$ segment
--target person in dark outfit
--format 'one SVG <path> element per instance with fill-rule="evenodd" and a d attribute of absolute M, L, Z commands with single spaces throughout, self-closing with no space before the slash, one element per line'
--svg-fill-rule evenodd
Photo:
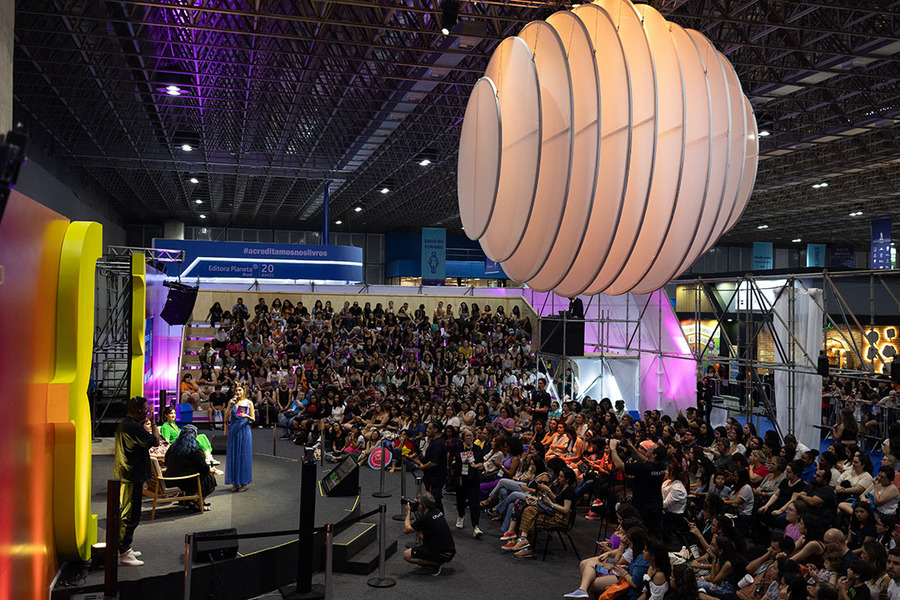
<path fill-rule="evenodd" d="M 533 415 L 533 419 L 542 421 L 546 424 L 551 406 L 552 402 L 552 397 L 546 390 L 547 382 L 546 378 L 542 377 L 538 379 L 538 387 L 532 394 L 532 399 L 534 403 Z"/>
<path fill-rule="evenodd" d="M 665 462 L 667 454 L 666 446 L 660 445 L 655 446 L 648 457 L 638 450 L 627 439 L 624 443 L 630 450 L 636 461 L 626 465 L 617 452 L 618 440 L 612 439 L 609 443 L 613 462 L 617 469 L 622 470 L 626 476 L 633 476 L 633 497 L 632 504 L 637 508 L 648 531 L 659 531 L 662 526 L 663 504 L 662 487 L 666 474 Z"/>
<path fill-rule="evenodd" d="M 433 495 L 436 508 L 443 513 L 442 496 L 442 490 L 447 480 L 447 449 L 439 426 L 431 421 L 427 426 L 426 433 L 429 443 L 423 458 L 415 457 L 414 462 L 423 472 L 423 479 L 424 489 Z"/>
<path fill-rule="evenodd" d="M 166 475 L 174 477 L 196 474 L 200 474 L 200 487 L 204 500 L 215 489 L 217 484 L 213 469 L 207 464 L 204 452 L 197 444 L 197 428 L 192 425 L 185 425 L 181 430 L 178 437 L 166 452 Z M 187 494 L 197 494 L 197 485 L 195 479 L 187 479 L 178 482 L 178 487 Z M 199 504 L 195 507 L 200 509 Z"/>
<path fill-rule="evenodd" d="M 450 530 L 443 513 L 435 504 L 435 497 L 426 491 L 416 497 L 419 508 L 423 512 L 413 523 L 411 517 L 412 512 L 409 504 L 406 505 L 406 515 L 404 523 L 404 534 L 416 533 L 420 545 L 404 550 L 403 559 L 412 564 L 435 568 L 434 575 L 439 575 L 443 564 L 450 561 L 455 554 L 455 545 Z"/>
<path fill-rule="evenodd" d="M 148 407 L 146 397 L 134 397 L 129 399 L 126 406 L 127 416 L 120 422 L 115 435 L 115 450 L 114 477 L 120 479 L 120 524 L 118 565 L 123 566 L 140 566 L 144 563 L 138 559 L 139 554 L 132 549 L 133 536 L 141 517 L 142 490 L 144 483 L 150 474 L 150 460 L 149 449 L 161 443 L 161 438 L 155 422 L 150 420 L 151 433 L 145 429 Z"/>
<path fill-rule="evenodd" d="M 472 429 L 465 429 L 462 435 L 462 442 L 454 452 L 455 468 L 460 475 L 460 482 L 456 491 L 458 518 L 456 525 L 461 530 L 464 526 L 465 509 L 468 506 L 474 530 L 473 537 L 478 538 L 482 537 L 483 533 L 479 526 L 480 516 L 480 486 L 484 463 L 484 454 L 482 448 L 474 444 L 474 433 Z"/>

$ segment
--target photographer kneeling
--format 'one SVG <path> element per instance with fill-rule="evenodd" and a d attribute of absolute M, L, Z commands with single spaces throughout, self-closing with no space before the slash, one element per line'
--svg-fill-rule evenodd
<path fill-rule="evenodd" d="M 434 496 L 430 493 L 424 492 L 416 496 L 415 503 L 406 502 L 406 516 L 404 524 L 404 534 L 416 533 L 420 545 L 404 550 L 403 559 L 412 564 L 434 568 L 433 575 L 439 575 L 444 564 L 452 560 L 455 554 L 455 546 L 450 529 L 441 510 L 437 509 Z M 418 512 L 423 512 L 411 523 L 411 515 L 413 511 Z"/>

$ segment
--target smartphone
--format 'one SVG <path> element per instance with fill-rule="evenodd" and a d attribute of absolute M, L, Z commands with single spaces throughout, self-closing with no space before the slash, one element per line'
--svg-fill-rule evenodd
<path fill-rule="evenodd" d="M 599 564 L 595 566 L 595 569 L 597 576 L 603 576 L 611 574 L 611 570 Z"/>

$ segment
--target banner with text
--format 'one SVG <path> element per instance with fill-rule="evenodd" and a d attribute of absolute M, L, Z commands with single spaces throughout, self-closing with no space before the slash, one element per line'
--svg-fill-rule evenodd
<path fill-rule="evenodd" d="M 485 274 L 498 274 L 500 271 L 500 263 L 497 261 L 493 261 L 486 258 L 485 261 L 485 265 L 484 270 Z"/>
<path fill-rule="evenodd" d="M 855 268 L 855 252 L 853 246 L 840 245 L 832 247 L 830 262 L 830 268 Z"/>
<path fill-rule="evenodd" d="M 806 267 L 824 267 L 825 265 L 826 246 L 823 244 L 807 244 L 806 257 Z"/>
<path fill-rule="evenodd" d="M 773 243 L 769 242 L 753 242 L 753 253 L 752 268 L 754 271 L 765 270 L 771 270 L 773 267 Z"/>
<path fill-rule="evenodd" d="M 891 242 L 892 218 L 885 218 L 871 221 L 871 269 L 892 269 L 891 248 Z"/>
<path fill-rule="evenodd" d="M 421 238 L 422 242 L 421 253 L 421 269 L 422 285 L 440 286 L 445 284 L 446 270 L 446 230 L 442 228 L 423 228 Z"/>
<path fill-rule="evenodd" d="M 277 244 L 159 239 L 154 239 L 154 248 L 162 249 L 183 250 L 185 254 L 180 277 L 191 279 L 198 278 L 222 281 L 263 280 L 274 283 L 315 282 L 354 283 L 363 281 L 363 254 L 361 248 L 347 246 L 319 245 Z M 170 270 L 169 276 L 177 275 Z"/>

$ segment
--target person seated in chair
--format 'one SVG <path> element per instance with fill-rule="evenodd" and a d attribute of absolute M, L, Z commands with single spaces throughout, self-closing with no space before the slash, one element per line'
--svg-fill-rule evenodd
<path fill-rule="evenodd" d="M 176 477 L 196 474 L 200 474 L 200 487 L 204 500 L 216 487 L 215 469 L 207 464 L 204 452 L 197 443 L 198 429 L 193 425 L 188 424 L 182 427 L 177 439 L 172 443 L 166 453 L 166 468 L 165 475 L 169 477 Z M 191 478 L 178 481 L 176 486 L 189 495 L 197 493 L 197 484 L 195 479 Z M 193 501 L 191 505 L 198 510 L 208 510 L 208 508 L 201 507 L 197 501 Z"/>
<path fill-rule="evenodd" d="M 404 523 L 404 534 L 416 533 L 420 545 L 404 550 L 403 559 L 412 564 L 434 568 L 433 575 L 439 575 L 444 564 L 450 561 L 456 553 L 455 544 L 449 527 L 444 516 L 443 511 L 437 508 L 434 496 L 427 491 L 416 495 L 416 503 L 421 514 L 412 522 L 412 508 L 408 502 L 406 506 L 406 515 Z"/>

